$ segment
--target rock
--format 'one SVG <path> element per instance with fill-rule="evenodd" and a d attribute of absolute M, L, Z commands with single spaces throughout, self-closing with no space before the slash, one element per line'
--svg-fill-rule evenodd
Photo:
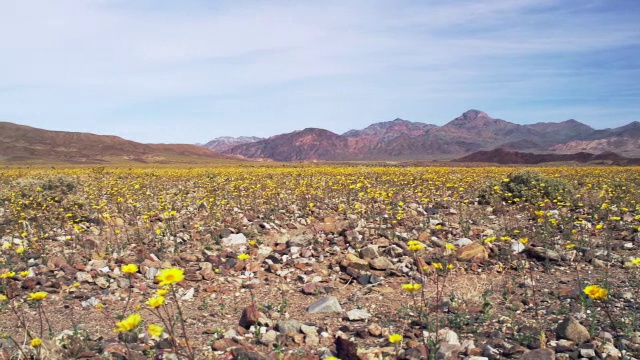
<path fill-rule="evenodd" d="M 266 333 L 262 334 L 259 341 L 265 345 L 268 345 L 276 341 L 278 333 L 274 330 L 268 330 Z"/>
<path fill-rule="evenodd" d="M 517 254 L 523 252 L 526 248 L 524 244 L 523 244 L 519 241 L 515 240 L 511 240 L 511 249 L 513 253 L 513 254 Z"/>
<path fill-rule="evenodd" d="M 200 275 L 201 275 L 203 279 L 209 281 L 214 279 L 216 275 L 214 270 L 211 268 L 205 268 L 200 271 Z"/>
<path fill-rule="evenodd" d="M 385 257 L 377 257 L 377 258 L 369 260 L 369 265 L 372 269 L 379 270 L 386 270 L 392 266 L 393 266 L 393 263 Z"/>
<path fill-rule="evenodd" d="M 559 253 L 553 250 L 548 249 L 541 247 L 528 247 L 528 254 L 534 258 L 541 260 L 560 261 L 561 257 Z"/>
<path fill-rule="evenodd" d="M 326 296 L 308 307 L 307 311 L 312 314 L 317 313 L 339 313 L 343 311 L 339 303 L 338 299 L 332 296 Z"/>
<path fill-rule="evenodd" d="M 603 353 L 613 357 L 621 358 L 622 354 L 620 350 L 616 348 L 613 344 L 609 343 L 602 345 L 601 352 Z"/>
<path fill-rule="evenodd" d="M 475 262 L 482 262 L 487 260 L 489 256 L 489 252 L 483 245 L 476 243 L 471 243 L 473 244 L 466 245 L 456 250 L 456 256 L 459 260 L 463 260 Z"/>
<path fill-rule="evenodd" d="M 121 288 L 125 289 L 130 287 L 131 286 L 131 282 L 128 278 L 120 277 L 116 279 L 116 282 L 119 288 Z"/>
<path fill-rule="evenodd" d="M 587 329 L 581 324 L 572 316 L 567 316 L 558 326 L 556 330 L 556 335 L 560 338 L 571 340 L 579 344 L 588 341 L 591 337 Z"/>
<path fill-rule="evenodd" d="M 222 246 L 226 246 L 243 245 L 247 243 L 247 239 L 245 235 L 241 233 L 237 234 L 231 234 L 225 238 L 224 237 L 221 241 Z"/>
<path fill-rule="evenodd" d="M 523 354 L 520 358 L 520 360 L 555 360 L 555 354 L 553 350 L 549 349 L 537 349 L 535 350 L 529 351 Z"/>
<path fill-rule="evenodd" d="M 282 334 L 291 334 L 298 333 L 300 330 L 302 325 L 303 324 L 296 320 L 284 320 L 282 321 L 278 321 L 276 325 L 276 329 Z"/>
<path fill-rule="evenodd" d="M 440 360 L 458 360 L 458 355 L 461 349 L 460 345 L 445 343 L 447 342 L 442 342 L 440 346 L 436 355 L 436 358 Z"/>
<path fill-rule="evenodd" d="M 231 339 L 227 338 L 223 338 L 217 340 L 213 342 L 212 346 L 211 346 L 213 350 L 219 351 L 223 351 L 238 345 Z"/>
<path fill-rule="evenodd" d="M 462 247 L 473 243 L 474 242 L 470 239 L 466 238 L 460 238 L 453 242 L 453 244 L 457 247 Z"/>
<path fill-rule="evenodd" d="M 338 336 L 335 341 L 336 350 L 338 358 L 342 360 L 358 360 L 359 358 L 358 356 L 357 345 L 353 342 L 340 336 Z"/>
<path fill-rule="evenodd" d="M 439 331 L 439 338 L 443 339 L 442 341 L 450 344 L 457 345 L 461 345 L 457 333 L 451 330 L 447 329 L 442 329 L 444 330 Z"/>
<path fill-rule="evenodd" d="M 258 319 L 267 317 L 261 313 L 256 305 L 250 305 L 243 310 L 239 323 L 240 326 L 248 330 L 252 325 L 257 325 Z"/>
<path fill-rule="evenodd" d="M 95 282 L 100 288 L 105 289 L 108 287 L 109 287 L 109 281 L 105 278 L 104 277 L 100 277 L 100 278 L 95 279 Z"/>
<path fill-rule="evenodd" d="M 376 337 L 381 336 L 382 334 L 382 328 L 379 324 L 375 323 L 371 323 L 367 329 L 370 335 Z"/>
<path fill-rule="evenodd" d="M 193 299 L 195 291 L 195 289 L 194 288 L 190 288 L 182 297 L 181 299 L 184 300 L 189 300 Z"/>
<path fill-rule="evenodd" d="M 375 259 L 375 258 L 379 257 L 378 250 L 378 246 L 374 245 L 368 245 L 360 250 L 360 256 L 364 259 Z"/>
<path fill-rule="evenodd" d="M 308 336 L 318 336 L 317 329 L 315 326 L 304 325 L 305 324 L 301 325 L 300 330 L 303 333 Z"/>
<path fill-rule="evenodd" d="M 354 309 L 347 312 L 347 315 L 350 321 L 358 321 L 367 319 L 371 317 L 371 313 L 370 315 L 367 311 L 360 309 Z"/>
<path fill-rule="evenodd" d="M 76 279 L 77 281 L 83 283 L 81 282 L 93 283 L 94 281 L 92 277 L 89 273 L 81 271 L 78 271 L 76 274 Z"/>
<path fill-rule="evenodd" d="M 159 270 L 157 268 L 153 267 L 149 267 L 145 272 L 145 276 L 146 278 L 151 280 L 155 279 L 156 276 Z"/>
<path fill-rule="evenodd" d="M 369 265 L 367 260 L 361 259 L 357 256 L 354 254 L 349 253 L 347 254 L 346 254 L 345 258 L 341 263 L 342 266 L 351 268 L 359 270 L 369 270 Z"/>

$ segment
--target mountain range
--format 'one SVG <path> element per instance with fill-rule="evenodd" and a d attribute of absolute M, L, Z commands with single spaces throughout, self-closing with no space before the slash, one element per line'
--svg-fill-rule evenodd
<path fill-rule="evenodd" d="M 636 121 L 620 127 L 597 130 L 575 120 L 559 122 L 544 122 L 522 125 L 494 118 L 479 110 L 470 110 L 441 126 L 398 119 L 373 124 L 363 129 L 351 130 L 341 134 L 318 128 L 308 128 L 267 138 L 249 137 L 227 137 L 217 138 L 201 146 L 188 144 L 143 144 L 113 136 L 74 132 L 52 131 L 0 121 L 0 162 L 93 163 L 135 162 L 140 163 L 201 163 L 246 160 L 305 161 L 403 161 L 458 160 L 469 162 L 486 162 L 531 164 L 550 161 L 607 162 L 630 164 L 636 161 L 628 158 L 640 156 L 640 123 Z"/>
<path fill-rule="evenodd" d="M 561 122 L 542 122 L 526 125 L 520 125 L 500 119 L 495 119 L 480 110 L 470 110 L 442 126 L 398 119 L 374 124 L 360 130 L 351 130 L 341 134 L 318 128 L 308 128 L 263 139 L 257 138 L 231 138 L 215 139 L 204 145 L 219 153 L 239 155 L 248 158 L 266 158 L 278 161 L 306 161 L 310 160 L 349 161 L 392 160 L 398 161 L 438 159 L 452 159 L 480 151 L 485 151 L 501 148 L 517 151 L 569 153 L 587 150 L 597 152 L 615 151 L 626 156 L 640 154 L 640 123 L 636 121 L 618 128 L 598 130 L 572 119 Z"/>

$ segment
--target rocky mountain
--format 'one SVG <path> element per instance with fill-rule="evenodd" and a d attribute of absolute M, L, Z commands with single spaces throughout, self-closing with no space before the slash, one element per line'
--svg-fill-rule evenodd
<path fill-rule="evenodd" d="M 240 137 L 219 137 L 212 140 L 203 145 L 203 146 L 212 150 L 216 152 L 222 152 L 227 150 L 237 145 L 245 144 L 263 140 L 264 138 L 257 137 L 251 136 L 242 136 Z"/>
<path fill-rule="evenodd" d="M 25 161 L 30 161 L 52 163 L 58 162 L 73 163 L 104 163 L 124 161 L 147 162 L 151 163 L 203 161 L 220 160 L 233 160 L 233 157 L 218 154 L 206 148 L 194 145 L 180 144 L 145 144 L 139 143 L 114 136 L 75 132 L 52 131 L 6 122 L 0 122 L 0 161 L 10 162 Z"/>
<path fill-rule="evenodd" d="M 385 122 L 375 123 L 361 130 L 351 130 L 341 135 L 349 138 L 368 139 L 375 141 L 382 141 L 387 142 L 401 136 L 415 136 L 423 134 L 428 130 L 437 127 L 437 125 L 428 124 L 417 122 L 412 122 L 398 118 L 394 119 L 396 120 Z"/>
<path fill-rule="evenodd" d="M 341 135 L 321 129 L 309 129 L 276 136 L 247 144 L 237 145 L 221 152 L 245 156 L 250 158 L 259 157 L 269 158 L 280 161 L 321 160 L 400 160 L 451 159 L 479 151 L 485 151 L 503 147 L 511 150 L 543 152 L 563 151 L 561 146 L 570 147 L 569 143 L 579 141 L 592 141 L 622 137 L 632 139 L 640 139 L 640 123 L 636 122 L 616 129 L 596 130 L 573 119 L 557 123 L 543 122 L 526 125 L 521 125 L 500 119 L 495 119 L 480 110 L 470 110 L 442 126 L 407 121 L 401 119 L 373 124 L 361 130 L 351 130 Z M 615 150 L 616 142 L 600 141 L 599 152 Z M 635 145 L 633 141 L 627 141 L 629 150 Z M 635 151 L 640 154 L 640 147 Z"/>
<path fill-rule="evenodd" d="M 308 128 L 303 130 L 274 136 L 270 138 L 246 144 L 238 145 L 223 153 L 239 155 L 249 158 L 267 158 L 279 161 L 323 160 L 345 160 L 349 158 L 349 139 L 324 129 L 312 128 Z"/>

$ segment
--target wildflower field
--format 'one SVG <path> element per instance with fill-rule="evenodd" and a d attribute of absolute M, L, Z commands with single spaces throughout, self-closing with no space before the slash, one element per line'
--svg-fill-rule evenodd
<path fill-rule="evenodd" d="M 139 168 L 0 169 L 0 359 L 164 359 L 295 358 L 518 359 L 574 358 L 631 359 L 640 355 L 640 305 L 637 300 L 640 283 L 640 167 L 547 167 L 543 168 L 475 167 L 271 166 L 265 167 L 235 166 L 197 169 Z"/>

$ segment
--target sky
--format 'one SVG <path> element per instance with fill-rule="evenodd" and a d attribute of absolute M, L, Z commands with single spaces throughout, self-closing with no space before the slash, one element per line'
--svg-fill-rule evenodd
<path fill-rule="evenodd" d="M 596 128 L 617 127 L 640 119 L 640 0 L 429 0 L 419 1 L 355 0 L 291 1 L 196 0 L 0 0 L 0 120 L 53 130 L 76 131 L 115 135 L 140 142 L 203 143 L 220 136 L 269 136 L 310 127 L 324 128 L 338 133 L 397 118 L 442 125 L 470 109 L 482 110 L 491 116 L 520 124 L 575 119 Z"/>

